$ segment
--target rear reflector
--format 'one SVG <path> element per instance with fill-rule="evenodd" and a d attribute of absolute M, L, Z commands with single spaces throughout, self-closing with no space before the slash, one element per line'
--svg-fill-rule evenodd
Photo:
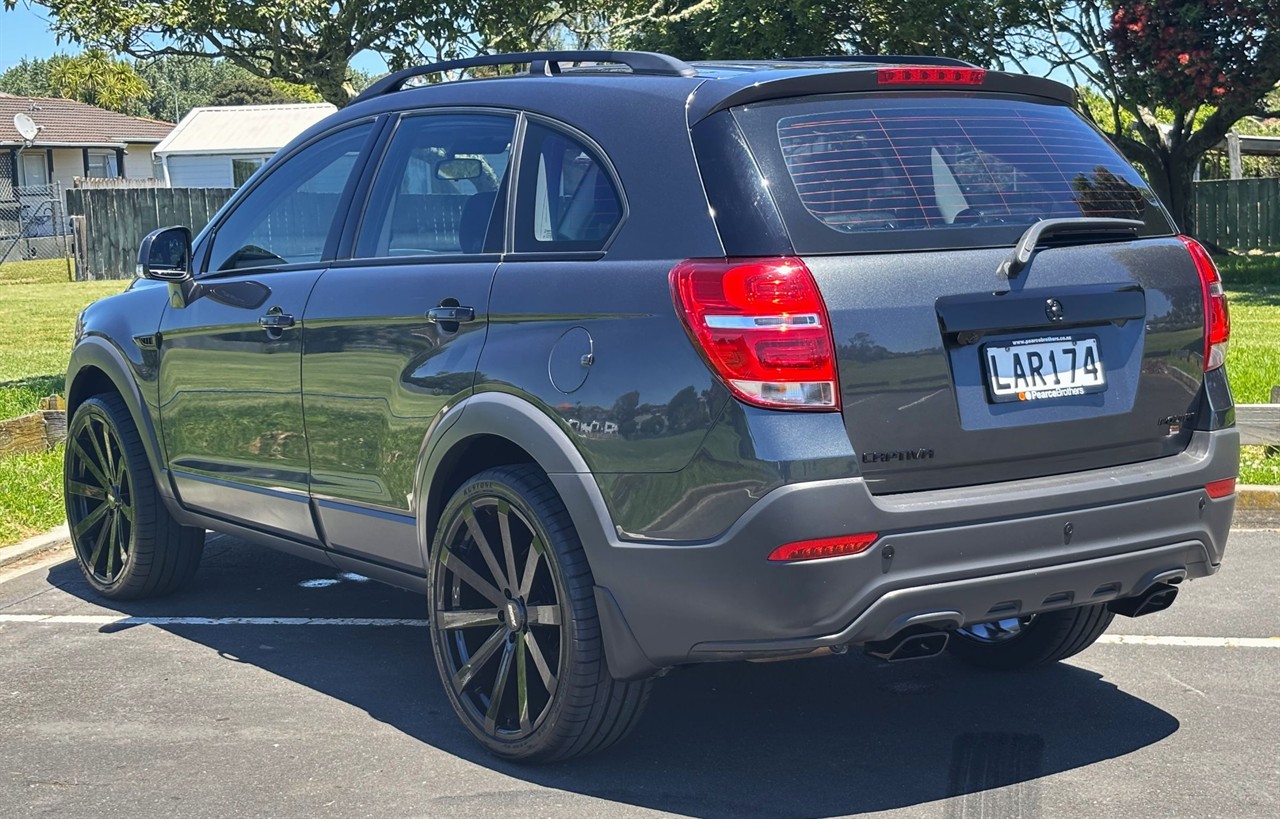
<path fill-rule="evenodd" d="M 1201 281 L 1204 305 L 1205 331 L 1203 358 L 1203 370 L 1207 372 L 1225 364 L 1230 334 L 1230 322 L 1228 305 L 1220 275 L 1210 255 L 1200 243 L 1186 236 L 1179 236 L 1191 255 Z"/>
<path fill-rule="evenodd" d="M 905 67 L 887 67 L 878 69 L 877 77 L 879 85 L 982 85 L 985 81 L 986 69 L 970 67 L 940 67 L 909 66 Z"/>
<path fill-rule="evenodd" d="M 863 533 L 852 535 L 796 542 L 779 547 L 769 555 L 769 561 L 799 561 L 859 554 L 866 551 L 878 538 L 878 533 Z"/>
<path fill-rule="evenodd" d="M 740 400 L 762 407 L 814 410 L 839 410 L 834 347 L 826 309 L 809 269 L 798 258 L 693 259 L 680 262 L 669 274 L 675 305 L 696 347 L 725 384 Z"/>
<path fill-rule="evenodd" d="M 1206 492 L 1212 499 L 1219 499 L 1234 494 L 1236 482 L 1237 478 L 1233 477 L 1208 483 L 1205 487 Z"/>

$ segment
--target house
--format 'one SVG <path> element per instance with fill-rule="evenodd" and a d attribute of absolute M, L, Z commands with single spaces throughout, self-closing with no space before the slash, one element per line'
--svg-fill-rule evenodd
<path fill-rule="evenodd" d="M 155 149 L 155 154 L 162 167 L 162 175 L 170 187 L 239 187 L 273 154 L 307 128 L 335 111 L 336 107 L 329 103 L 297 104 L 202 107 L 191 110 Z"/>
<path fill-rule="evenodd" d="M 0 93 L 0 188 L 31 188 L 58 183 L 65 189 L 71 188 L 76 177 L 153 178 L 152 150 L 175 127 L 170 123 L 128 116 L 69 99 L 12 96 Z M 15 124 L 15 115 L 28 116 L 39 130 L 30 141 L 23 138 Z"/>

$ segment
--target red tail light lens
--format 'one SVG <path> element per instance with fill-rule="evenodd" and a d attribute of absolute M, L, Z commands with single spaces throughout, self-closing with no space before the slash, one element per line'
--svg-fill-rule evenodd
<path fill-rule="evenodd" d="M 1210 498 L 1216 499 L 1220 499 L 1228 496 L 1234 494 L 1237 479 L 1233 477 L 1208 483 L 1205 487 L 1206 492 Z"/>
<path fill-rule="evenodd" d="M 748 403 L 763 407 L 817 410 L 839 410 L 834 347 L 826 309 L 810 272 L 800 259 L 782 258 L 687 260 L 677 265 L 670 274 L 674 301 L 692 339 L 712 367 L 735 395 Z"/>
<path fill-rule="evenodd" d="M 1185 236 L 1179 236 L 1191 255 L 1201 281 L 1205 315 L 1205 336 L 1203 358 L 1203 369 L 1207 372 L 1225 364 L 1230 334 L 1230 323 L 1228 303 L 1220 276 L 1215 264 L 1206 249 L 1195 240 Z"/>
<path fill-rule="evenodd" d="M 878 85 L 982 85 L 985 81 L 986 69 L 967 67 L 905 66 L 907 67 L 887 67 L 878 69 L 877 75 Z"/>
<path fill-rule="evenodd" d="M 777 548 L 769 556 L 769 561 L 800 561 L 858 554 L 866 551 L 878 538 L 878 533 L 863 533 L 859 534 L 790 543 Z"/>

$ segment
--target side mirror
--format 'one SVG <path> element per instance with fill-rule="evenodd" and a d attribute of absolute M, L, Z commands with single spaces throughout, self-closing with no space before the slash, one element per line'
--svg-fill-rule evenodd
<path fill-rule="evenodd" d="M 169 282 L 182 282 L 191 280 L 192 235 L 189 228 L 182 226 L 174 226 L 158 229 L 151 232 L 144 238 L 140 246 L 137 264 L 137 274 L 148 279 Z"/>

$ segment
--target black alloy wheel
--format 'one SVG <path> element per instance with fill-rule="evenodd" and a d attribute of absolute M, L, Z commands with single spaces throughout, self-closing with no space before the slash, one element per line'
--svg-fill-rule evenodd
<path fill-rule="evenodd" d="M 624 736 L 637 719 L 648 693 L 649 683 L 619 683 L 608 676 L 594 604 L 592 576 L 566 511 L 545 476 L 533 466 L 492 468 L 470 480 L 455 494 L 442 515 L 433 552 L 429 592 L 431 630 L 437 663 L 448 698 L 464 724 L 492 752 L 508 758 L 542 762 L 596 751 Z"/>
<path fill-rule="evenodd" d="M 131 553 L 136 512 L 133 483 L 119 438 L 107 415 L 100 413 L 87 413 L 67 440 L 65 492 L 72 537 L 82 566 L 91 579 L 104 586 L 110 586 L 125 569 Z"/>
<path fill-rule="evenodd" d="M 174 591 L 194 576 L 203 550 L 204 530 L 180 525 L 173 520 L 158 494 L 143 444 L 126 406 L 118 395 L 106 394 L 89 398 L 77 408 L 69 424 L 64 461 L 64 490 L 67 518 L 78 563 L 88 583 L 102 595 L 112 599 L 129 599 L 162 595 Z"/>

